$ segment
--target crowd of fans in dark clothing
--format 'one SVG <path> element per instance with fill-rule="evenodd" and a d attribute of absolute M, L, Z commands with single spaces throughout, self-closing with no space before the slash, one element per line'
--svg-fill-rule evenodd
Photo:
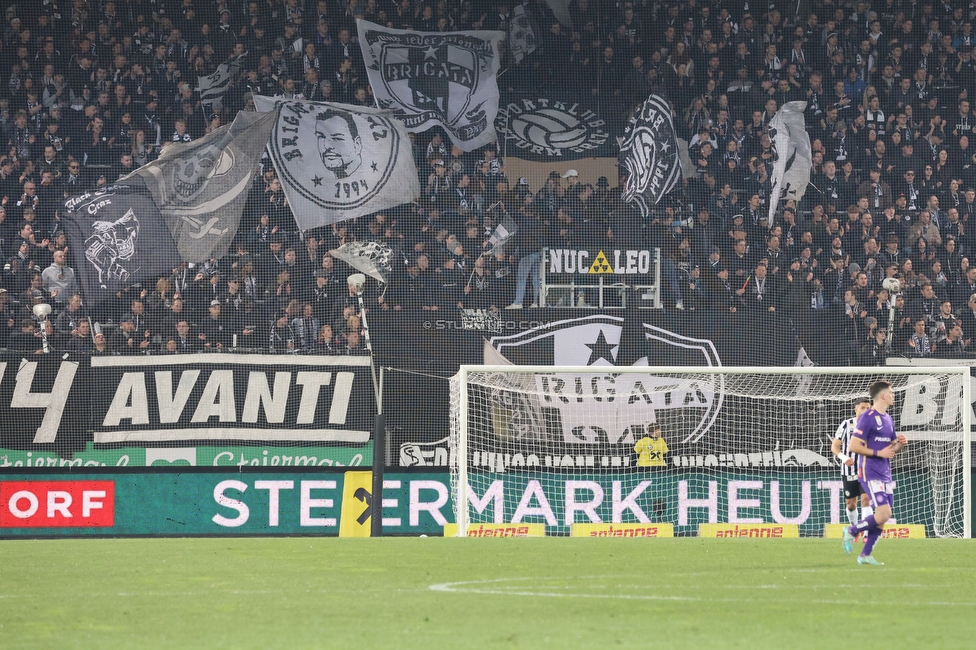
<path fill-rule="evenodd" d="M 465 153 L 436 129 L 412 137 L 422 194 L 419 202 L 301 234 L 272 167 L 266 160 L 250 191 L 240 232 L 228 256 L 179 266 L 153 284 L 133 285 L 88 313 L 58 220 L 63 198 L 110 183 L 156 158 L 168 143 L 193 141 L 253 107 L 254 95 L 374 105 L 355 35 L 357 18 L 397 28 L 436 31 L 512 28 L 512 2 L 421 2 L 381 0 L 142 1 L 44 0 L 6 9 L 0 54 L 0 122 L 8 146 L 0 156 L 0 249 L 5 260 L 0 293 L 0 345 L 26 351 L 65 350 L 105 354 L 239 348 L 277 352 L 360 353 L 365 345 L 361 308 L 415 314 L 474 309 L 493 311 L 539 304 L 544 248 L 661 248 L 663 293 L 667 309 L 782 312 L 796 320 L 825 309 L 843 323 L 850 362 L 878 363 L 893 351 L 912 355 L 963 354 L 976 334 L 976 220 L 976 122 L 969 97 L 976 91 L 976 6 L 928 0 L 814 1 L 809 12 L 773 2 L 760 6 L 721 0 L 569 2 L 570 29 L 540 0 L 525 4 L 536 34 L 536 51 L 516 63 L 502 43 L 502 92 L 556 88 L 598 108 L 617 134 L 650 91 L 666 95 L 696 171 L 645 218 L 619 200 L 625 178 L 582 178 L 573 170 L 538 179 L 509 178 L 498 144 Z M 770 173 L 775 156 L 768 123 L 781 105 L 802 100 L 814 156 L 810 184 L 801 202 L 785 201 L 769 219 Z M 360 289 L 346 281 L 352 270 L 328 253 L 346 242 L 378 240 L 393 250 L 389 284 Z M 221 109 L 201 104 L 196 81 L 230 59 L 245 61 L 246 76 L 225 95 Z M 504 247 L 490 247 L 487 240 L 507 216 L 519 231 Z M 53 308 L 45 321 L 32 308 L 42 302 Z M 887 277 L 901 281 L 897 293 L 882 286 Z"/>

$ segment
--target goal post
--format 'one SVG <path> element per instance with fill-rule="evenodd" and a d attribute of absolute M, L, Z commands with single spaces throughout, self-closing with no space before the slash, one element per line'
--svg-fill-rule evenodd
<path fill-rule="evenodd" d="M 894 521 L 913 525 L 930 537 L 971 537 L 972 407 L 969 367 L 751 367 L 465 366 L 451 379 L 451 483 L 457 533 L 464 537 L 474 524 L 543 524 L 547 535 L 567 535 L 610 525 L 662 524 L 674 536 L 697 535 L 703 524 L 791 524 L 803 536 L 824 535 L 830 524 L 846 523 L 840 468 L 829 447 L 839 423 L 852 416 L 855 399 L 867 396 L 869 384 L 880 378 L 891 382 L 897 399 L 891 412 L 897 432 L 909 437 L 909 443 L 891 465 L 896 486 Z"/>

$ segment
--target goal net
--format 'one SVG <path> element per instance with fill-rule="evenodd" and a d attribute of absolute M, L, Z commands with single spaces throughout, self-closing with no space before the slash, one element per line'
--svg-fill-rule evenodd
<path fill-rule="evenodd" d="M 831 524 L 847 523 L 839 462 L 831 454 L 831 441 L 841 421 L 853 417 L 854 399 L 866 396 L 869 385 L 880 378 L 892 383 L 897 400 L 891 412 L 897 432 L 909 437 L 909 444 L 893 461 L 895 523 L 923 526 L 926 536 L 953 537 L 969 536 L 970 412 L 968 368 L 705 368 L 464 366 L 451 382 L 451 477 L 459 535 L 466 535 L 475 524 L 543 524 L 547 535 L 577 534 L 574 529 L 600 530 L 599 534 L 631 534 L 623 524 L 661 524 L 673 535 L 698 535 L 701 524 L 790 524 L 803 536 L 822 536 Z"/>

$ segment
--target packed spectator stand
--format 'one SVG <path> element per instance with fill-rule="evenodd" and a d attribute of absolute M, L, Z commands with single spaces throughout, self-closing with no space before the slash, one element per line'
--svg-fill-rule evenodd
<path fill-rule="evenodd" d="M 969 264 L 976 240 L 976 122 L 969 97 L 976 89 L 976 7 L 959 3 L 877 1 L 852 3 L 757 4 L 690 0 L 681 3 L 573 0 L 567 8 L 573 27 L 563 25 L 546 3 L 532 0 L 525 6 L 535 29 L 537 49 L 517 63 L 502 45 L 501 91 L 507 94 L 554 88 L 598 106 L 612 133 L 620 136 L 630 116 L 651 91 L 667 96 L 696 170 L 644 220 L 618 198 L 625 178 L 581 178 L 574 170 L 537 179 L 507 176 L 505 142 L 465 154 L 437 129 L 412 136 L 422 200 L 327 228 L 300 232 L 268 159 L 254 181 L 234 248 L 227 257 L 180 265 L 151 286 L 135 284 L 89 314 L 66 256 L 59 209 L 65 197 L 108 184 L 156 158 L 168 143 L 192 141 L 251 109 L 255 95 L 373 105 L 354 26 L 360 17 L 390 27 L 424 31 L 509 30 L 511 4 L 389 1 L 111 2 L 46 0 L 6 7 L 0 65 L 0 120 L 8 146 L 0 159 L 0 249 L 5 260 L 0 297 L 0 346 L 29 352 L 50 349 L 106 354 L 179 352 L 238 348 L 276 352 L 363 353 L 359 295 L 346 281 L 352 271 L 327 252 L 349 241 L 375 239 L 396 251 L 389 286 L 368 286 L 366 308 L 410 314 L 528 307 L 538 301 L 537 267 L 543 248 L 660 247 L 666 310 L 779 312 L 798 322 L 814 312 L 830 313 L 843 334 L 849 363 L 881 363 L 888 354 L 964 356 L 976 332 L 976 267 Z M 768 123 L 783 102 L 803 100 L 815 165 L 803 201 L 782 203 L 773 223 L 767 223 L 772 151 Z M 200 103 L 196 80 L 229 59 L 243 55 L 248 73 L 215 110 Z M 485 242 L 506 214 L 518 223 L 518 234 L 502 253 L 485 255 Z M 893 310 L 881 281 L 894 277 L 902 284 Z M 39 323 L 32 307 L 50 303 L 52 315 Z"/>

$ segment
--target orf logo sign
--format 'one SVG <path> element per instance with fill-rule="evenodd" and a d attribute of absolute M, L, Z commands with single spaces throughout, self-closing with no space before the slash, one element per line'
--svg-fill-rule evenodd
<path fill-rule="evenodd" d="M 20 482 L 0 482 L 0 528 L 43 527 L 114 527 L 114 481 L 24 481 Z"/>

